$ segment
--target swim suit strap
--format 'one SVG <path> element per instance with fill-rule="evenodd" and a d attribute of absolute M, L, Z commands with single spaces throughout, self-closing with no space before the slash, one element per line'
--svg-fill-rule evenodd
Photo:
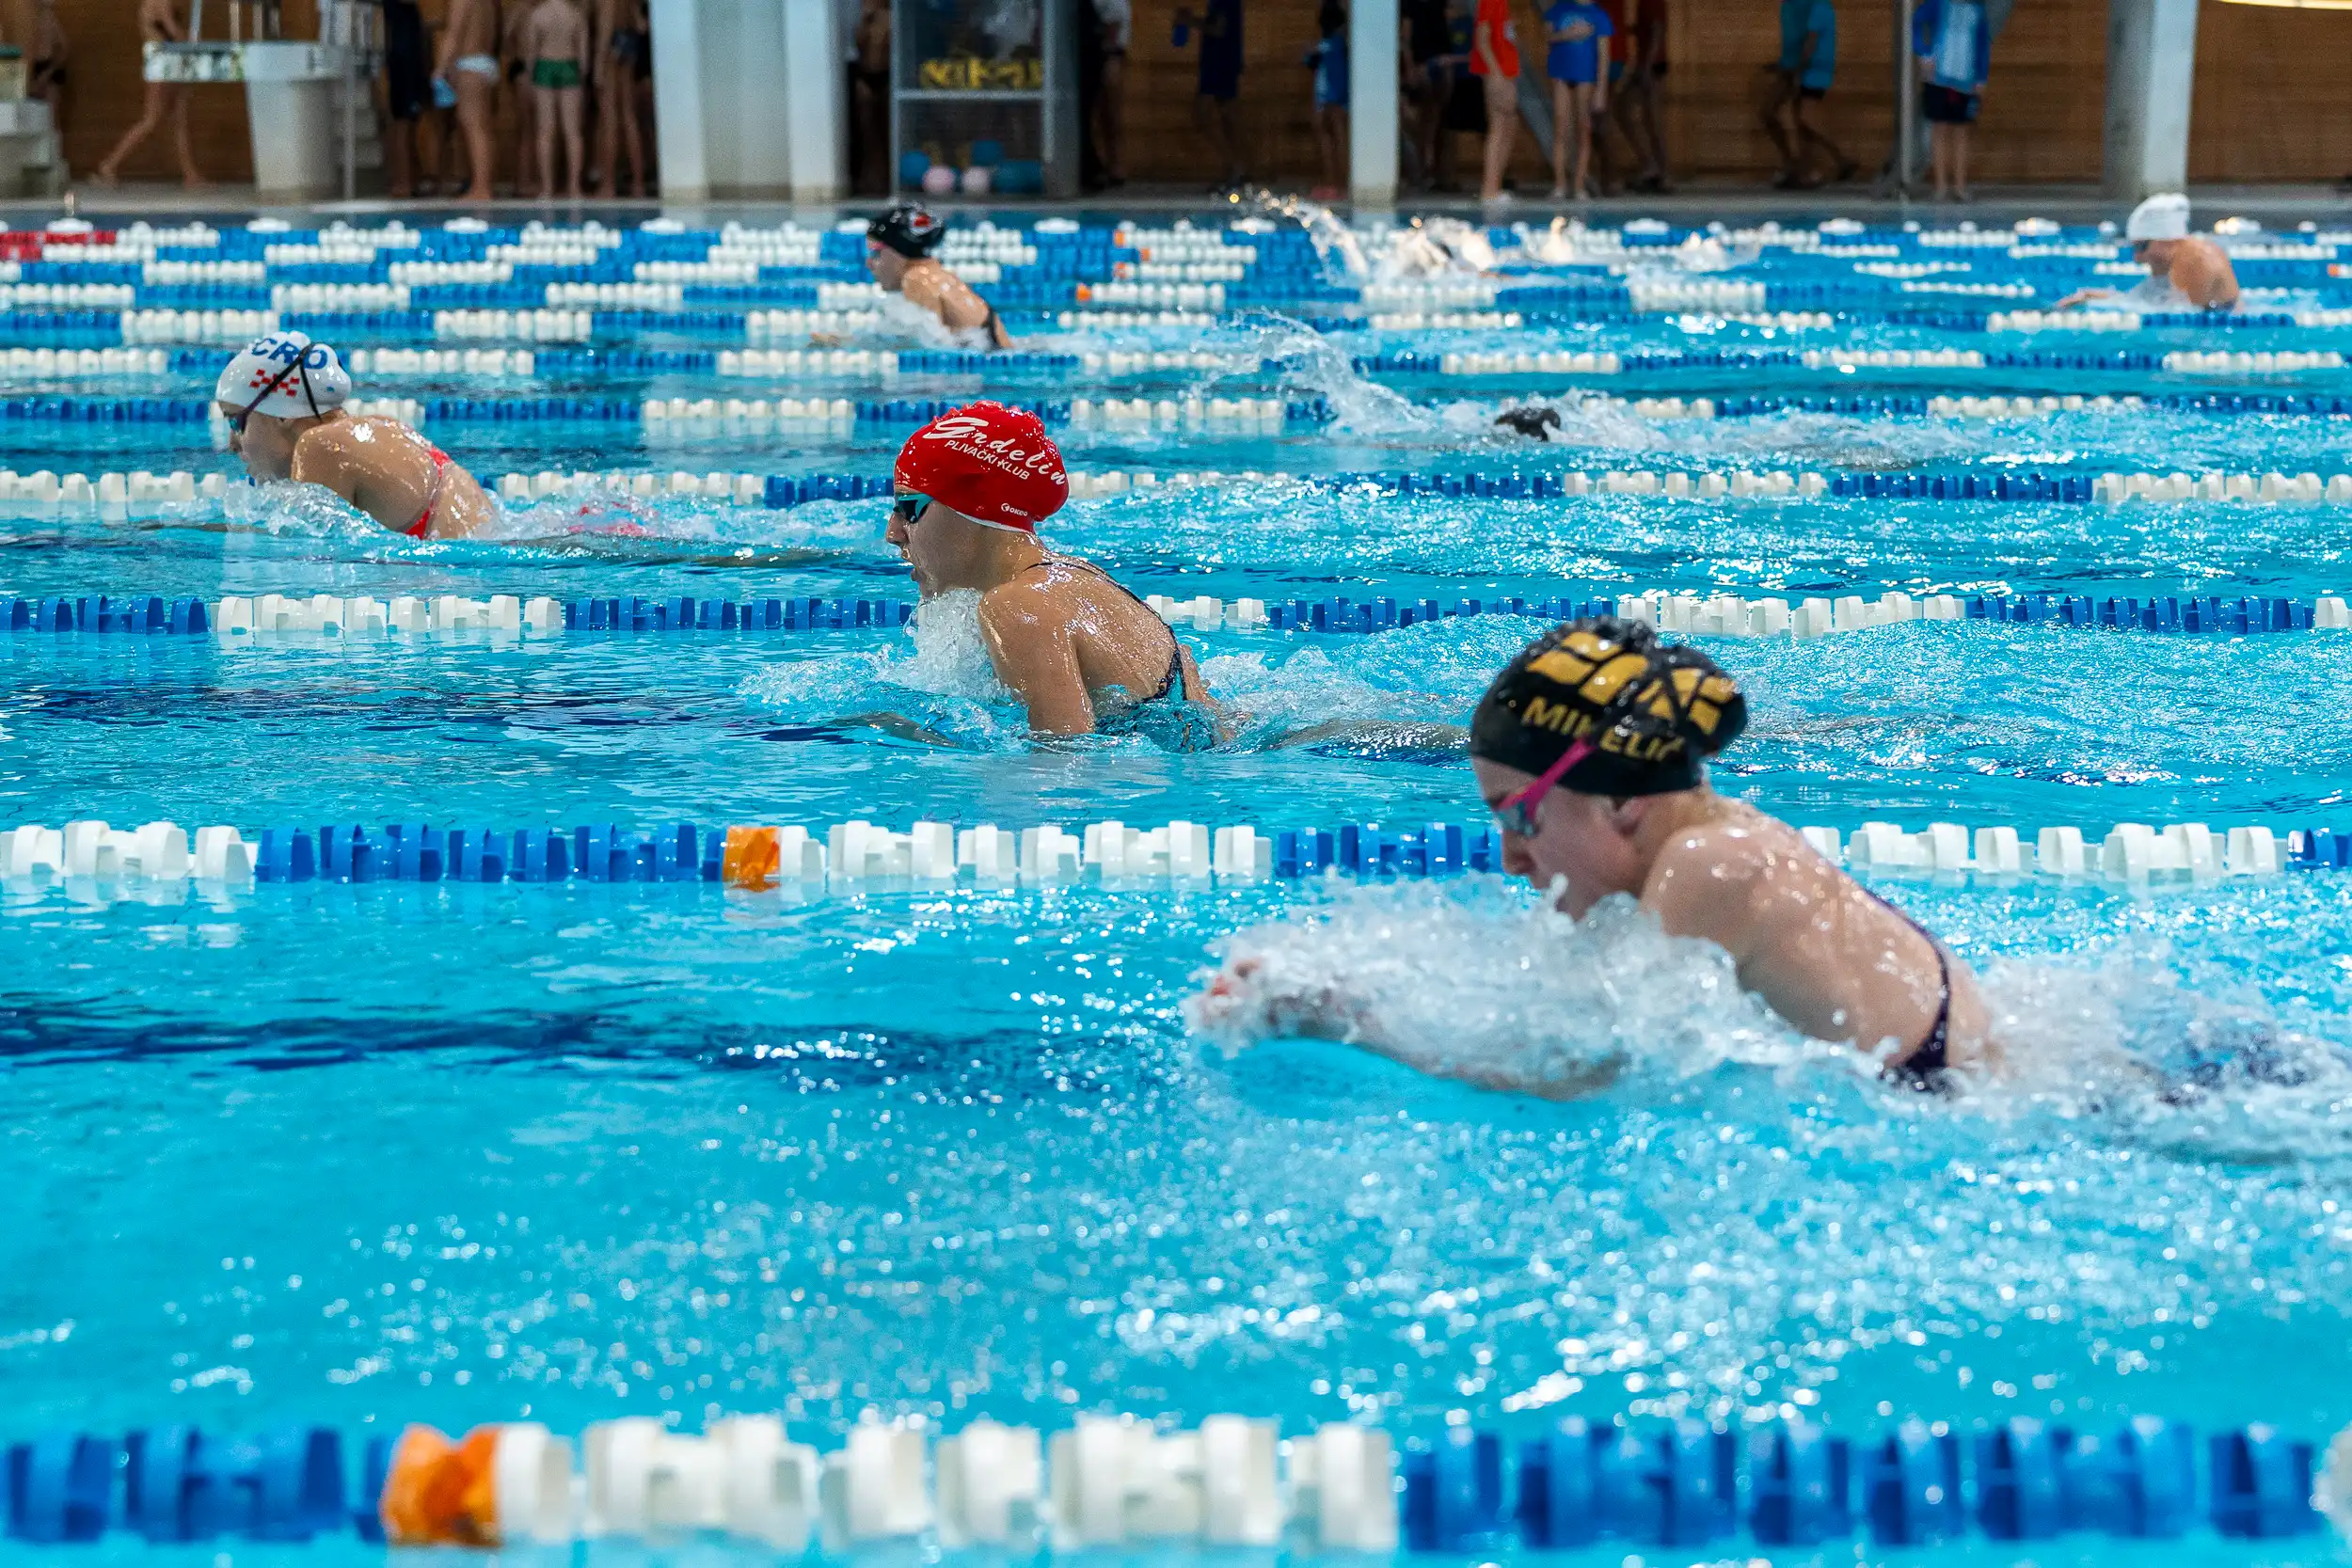
<path fill-rule="evenodd" d="M 421 515 L 410 527 L 401 531 L 405 535 L 421 539 L 425 537 L 431 522 L 441 500 L 446 470 L 453 460 L 437 445 L 429 445 L 429 451 L 435 465 L 435 471 L 426 504 Z"/>
<path fill-rule="evenodd" d="M 1882 1075 L 1907 1086 L 1929 1091 L 1936 1090 L 1948 1065 L 1949 1022 L 1952 990 L 1948 961 L 1942 945 L 1927 929 L 1904 911 L 1866 886 L 1861 890 L 1882 907 L 1898 917 L 1927 942 L 1937 961 L 1940 990 L 1939 1006 L 1929 1029 L 1919 1044 L 1909 1053 L 1887 1063 Z"/>

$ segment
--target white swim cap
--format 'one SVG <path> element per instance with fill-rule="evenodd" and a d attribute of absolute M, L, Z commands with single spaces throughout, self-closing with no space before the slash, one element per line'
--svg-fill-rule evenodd
<path fill-rule="evenodd" d="M 2144 199 L 2131 214 L 2125 228 L 2125 238 L 2132 242 L 2176 240 L 2185 238 L 2189 231 L 2190 201 L 2184 193 L 2160 193 Z"/>
<path fill-rule="evenodd" d="M 312 341 L 306 333 L 289 329 L 270 333 L 255 341 L 232 359 L 217 380 L 215 396 L 216 402 L 277 418 L 300 418 L 322 414 L 343 405 L 352 392 L 351 378 L 329 345 Z"/>

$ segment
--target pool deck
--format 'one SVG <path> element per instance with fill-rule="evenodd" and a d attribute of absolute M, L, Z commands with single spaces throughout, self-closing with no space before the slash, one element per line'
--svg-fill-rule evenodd
<path fill-rule="evenodd" d="M 1667 196 L 1627 197 L 1569 207 L 1544 199 L 1516 200 L 1498 211 L 1501 221 L 1544 221 L 1562 212 L 1601 224 L 1645 216 L 1692 223 L 1724 220 L 1807 224 L 1836 216 L 1880 222 L 2007 224 L 2027 214 L 2077 223 L 2119 218 L 2125 208 L 2086 183 L 1986 187 L 1966 205 L 1876 198 L 1866 182 L 1794 195 L 1743 182 L 1692 182 Z M 264 211 L 297 224 L 397 216 L 433 224 L 468 213 L 505 221 L 634 222 L 664 211 L 687 220 L 775 223 L 788 217 L 829 222 L 844 212 L 870 212 L 882 199 L 871 196 L 811 208 L 775 200 L 713 200 L 665 209 L 658 198 L 543 202 L 510 199 L 473 205 L 441 199 L 402 202 L 373 197 L 351 201 L 261 202 L 250 187 L 224 184 L 195 191 L 161 183 L 79 190 L 80 213 L 93 220 L 228 220 Z M 1198 188 L 1133 185 L 1071 202 L 934 200 L 941 212 L 1107 217 L 1138 214 L 1199 215 L 1223 205 Z M 2192 186 L 2201 224 L 2234 214 L 2287 222 L 2338 215 L 2352 223 L 2352 196 L 2325 183 Z M 41 198 L 0 202 L 7 228 L 35 227 L 63 212 L 62 198 Z M 1416 195 L 1400 201 L 1398 214 L 1473 215 L 1480 207 L 1466 197 Z"/>

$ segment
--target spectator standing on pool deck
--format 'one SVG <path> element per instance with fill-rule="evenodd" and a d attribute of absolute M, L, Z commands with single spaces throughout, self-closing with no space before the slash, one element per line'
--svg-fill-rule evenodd
<path fill-rule="evenodd" d="M 389 129 L 385 144 L 390 196 L 405 200 L 417 195 L 418 123 L 434 103 L 429 35 L 417 0 L 382 0 L 384 37 L 384 106 Z"/>
<path fill-rule="evenodd" d="M 46 103 L 60 150 L 68 128 L 68 66 L 71 43 L 56 11 L 55 0 L 40 0 L 34 11 L 28 55 L 27 98 Z"/>
<path fill-rule="evenodd" d="M 531 81 L 537 122 L 541 199 L 554 196 L 553 169 L 557 131 L 560 125 L 565 151 L 566 195 L 577 201 L 582 195 L 582 118 L 590 53 L 588 25 L 572 0 L 540 0 L 531 12 L 527 38 L 532 64 Z"/>
<path fill-rule="evenodd" d="M 171 120 L 175 149 L 185 186 L 199 189 L 207 183 L 193 159 L 187 116 L 187 85 L 181 83 L 147 81 L 144 87 L 144 103 L 140 119 L 127 129 L 95 172 L 101 184 L 117 184 L 122 162 L 168 117 Z M 188 35 L 180 18 L 176 0 L 140 0 L 136 19 L 143 57 L 145 44 L 183 42 Z"/>
<path fill-rule="evenodd" d="M 1763 114 L 1763 125 L 1783 160 L 1772 184 L 1781 189 L 1812 189 L 1824 182 L 1809 166 L 1817 150 L 1827 153 L 1836 180 L 1850 179 L 1855 166 L 1832 141 L 1806 119 L 1806 105 L 1822 101 L 1833 83 L 1836 44 L 1836 19 L 1832 0 L 1781 0 L 1782 54 L 1772 74 L 1772 88 Z"/>
<path fill-rule="evenodd" d="M 636 76 L 648 66 L 649 25 L 642 0 L 595 0 L 596 35 L 592 54 L 597 103 L 596 139 L 607 195 L 621 195 L 621 165 L 625 158 L 630 169 L 628 194 L 635 198 L 646 196 L 647 153 L 636 103 Z"/>
<path fill-rule="evenodd" d="M 1977 118 L 1988 66 L 1991 31 L 1980 0 L 1922 0 L 1914 14 L 1913 43 L 1921 73 L 1921 112 L 1931 128 L 1932 185 L 1936 198 L 1963 202 L 1971 200 L 1966 171 L 1971 127 Z"/>
<path fill-rule="evenodd" d="M 470 180 L 462 199 L 487 202 L 494 195 L 495 154 L 493 134 L 495 94 L 499 78 L 500 17 L 497 0 L 452 0 L 436 59 L 435 76 L 453 89 L 458 120 L 466 145 Z"/>
<path fill-rule="evenodd" d="M 1406 131 L 1406 174 L 1422 188 L 1435 188 L 1444 106 L 1453 83 L 1451 33 L 1446 0 L 1401 0 L 1399 66 Z"/>
<path fill-rule="evenodd" d="M 1487 120 L 1481 190 L 1482 201 L 1492 205 L 1508 199 L 1502 186 L 1518 128 L 1517 92 L 1519 59 L 1509 0 L 1477 0 L 1469 69 L 1480 79 Z"/>
<path fill-rule="evenodd" d="M 1133 21 L 1132 0 L 1092 0 L 1092 22 L 1099 31 L 1101 57 L 1091 129 L 1103 182 L 1114 189 L 1126 183 L 1123 157 L 1123 116 L 1125 66 L 1132 41 Z"/>
<path fill-rule="evenodd" d="M 1632 182 L 1633 190 L 1659 194 L 1669 190 L 1659 85 L 1667 71 L 1667 0 L 1617 0 L 1606 7 L 1617 30 L 1609 71 L 1611 118 L 1597 128 L 1597 134 L 1613 125 L 1635 154 L 1641 171 Z"/>
<path fill-rule="evenodd" d="M 1614 26 L 1607 13 L 1588 0 L 1556 0 L 1544 13 L 1548 39 L 1547 72 L 1551 82 L 1553 198 L 1588 198 L 1595 195 L 1591 176 L 1596 117 L 1607 113 L 1607 72 Z M 1570 147 L 1574 149 L 1572 181 L 1570 170 Z"/>
<path fill-rule="evenodd" d="M 1237 119 L 1237 100 L 1243 66 L 1244 20 L 1242 0 L 1209 0 L 1197 21 L 1188 8 L 1179 8 L 1174 17 L 1174 45 L 1183 48 L 1191 31 L 1199 29 L 1200 53 L 1196 104 L 1197 122 L 1210 143 L 1218 172 L 1216 190 L 1230 190 L 1243 183 L 1247 172 L 1241 157 Z"/>
<path fill-rule="evenodd" d="M 1314 200 L 1336 200 L 1346 184 L 1349 88 L 1348 20 L 1343 0 L 1322 0 L 1318 16 L 1319 42 L 1303 62 L 1313 70 L 1313 119 L 1324 175 L 1324 182 L 1311 193 Z"/>

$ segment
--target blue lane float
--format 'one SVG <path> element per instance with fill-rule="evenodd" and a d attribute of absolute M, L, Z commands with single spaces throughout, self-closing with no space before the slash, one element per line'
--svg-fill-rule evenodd
<path fill-rule="evenodd" d="M 1799 1420 L 1734 1431 L 1693 1420 L 1630 1422 L 1568 1417 L 1532 1433 L 1457 1426 L 1406 1437 L 1395 1457 L 1395 1539 L 1406 1555 L 1482 1556 L 1573 1551 L 1612 1544 L 1688 1551 L 1743 1542 L 1760 1547 L 1818 1547 L 1857 1539 L 1885 1549 L 1970 1539 L 2020 1544 L 2079 1536 L 2176 1542 L 2203 1529 L 2229 1540 L 2290 1541 L 2321 1528 L 2312 1499 L 2314 1447 L 2260 1424 L 2209 1434 L 2148 1416 L 2091 1431 L 2021 1418 L 1965 1432 L 1912 1418 L 1855 1438 Z M 119 1530 L 160 1545 L 230 1540 L 288 1544 L 351 1538 L 383 1541 L 385 1494 L 400 1430 L 371 1435 L 353 1450 L 333 1427 L 290 1422 L 241 1438 L 182 1423 L 141 1428 L 119 1437 L 61 1430 L 12 1444 L 6 1451 L 8 1534 L 40 1547 L 94 1544 Z"/>
<path fill-rule="evenodd" d="M 2313 630 L 2316 603 L 2284 596 L 2163 595 L 2146 596 L 2034 594 L 1969 595 L 1961 600 L 1965 618 L 2010 625 L 2180 634 L 2259 635 Z M 741 600 L 679 595 L 658 597 L 610 595 L 561 600 L 564 630 L 587 633 L 758 632 L 887 629 L 907 625 L 915 608 L 910 600 L 762 596 Z M 1558 622 L 1618 612 L 1621 597 L 1568 595 L 1401 599 L 1392 596 L 1266 601 L 1264 625 L 1272 630 L 1339 635 L 1363 635 L 1470 617 L 1506 614 Z M 185 595 L 0 595 L 0 633 L 46 634 L 198 635 L 214 629 L 209 602 Z M 822 499 L 856 499 L 845 484 Z M 887 494 L 887 483 L 874 480 L 866 496 Z M 818 497 L 803 496 L 769 503 L 785 506 Z"/>

